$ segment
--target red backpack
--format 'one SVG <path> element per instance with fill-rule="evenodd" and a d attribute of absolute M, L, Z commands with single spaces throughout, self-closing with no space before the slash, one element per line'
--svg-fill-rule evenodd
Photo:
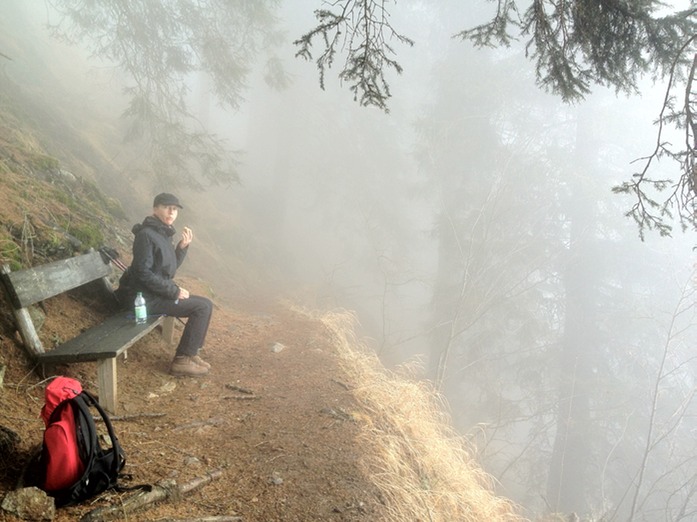
<path fill-rule="evenodd" d="M 41 481 L 40 487 L 55 498 L 57 506 L 72 504 L 91 497 L 117 485 L 117 480 L 120 472 L 125 464 L 125 456 L 116 436 L 108 416 L 100 406 L 95 397 L 85 390 L 77 380 L 65 377 L 56 377 L 45 389 L 45 403 L 41 411 L 41 416 L 46 426 L 41 454 L 39 461 Z M 111 447 L 103 449 L 100 443 L 91 409 L 96 409 L 101 416 L 111 439 Z"/>
<path fill-rule="evenodd" d="M 57 377 L 45 389 L 45 403 L 41 411 L 41 416 L 46 426 L 43 439 L 43 460 L 44 477 L 42 488 L 47 491 L 56 491 L 64 489 L 70 486 L 78 480 L 84 471 L 84 463 L 80 457 L 77 442 L 77 432 L 73 408 L 63 407 L 53 415 L 59 405 L 68 399 L 76 397 L 83 391 L 80 383 L 76 380 L 64 377 Z"/>

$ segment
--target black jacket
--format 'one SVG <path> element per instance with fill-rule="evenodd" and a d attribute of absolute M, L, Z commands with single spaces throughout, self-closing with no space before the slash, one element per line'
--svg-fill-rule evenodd
<path fill-rule="evenodd" d="M 173 245 L 172 238 L 176 232 L 174 227 L 167 225 L 154 216 L 147 216 L 142 224 L 133 225 L 132 231 L 135 235 L 133 245 L 133 260 L 131 265 L 121 277 L 117 294 L 119 301 L 125 306 L 132 306 L 137 292 L 143 292 L 146 302 L 153 297 L 176 300 L 180 289 L 173 280 L 177 270 L 186 256 L 187 248 L 182 249 Z"/>

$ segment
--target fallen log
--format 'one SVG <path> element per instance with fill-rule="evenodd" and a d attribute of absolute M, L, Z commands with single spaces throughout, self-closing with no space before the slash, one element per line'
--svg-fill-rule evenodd
<path fill-rule="evenodd" d="M 80 518 L 80 522 L 102 522 L 125 517 L 136 511 L 140 510 L 153 503 L 166 500 L 178 500 L 184 495 L 222 476 L 222 468 L 210 472 L 203 476 L 195 478 L 181 485 L 177 485 L 176 481 L 172 479 L 167 479 L 152 485 L 151 489 L 141 491 L 116 504 L 99 507 L 87 513 Z"/>

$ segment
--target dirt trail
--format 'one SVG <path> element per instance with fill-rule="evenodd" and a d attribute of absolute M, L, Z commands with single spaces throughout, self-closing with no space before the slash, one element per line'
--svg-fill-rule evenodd
<path fill-rule="evenodd" d="M 119 408 L 114 424 L 128 457 L 125 471 L 132 475 L 132 484 L 151 483 L 173 478 L 180 484 L 219 468 L 224 470 L 221 477 L 178 501 L 163 503 L 140 513 L 131 520 L 151 520 L 229 515 L 240 515 L 244 521 L 379 521 L 381 506 L 379 494 L 362 469 L 361 460 L 365 450 L 355 442 L 361 426 L 350 413 L 357 408 L 327 333 L 320 324 L 279 305 L 266 314 L 247 315 L 244 311 L 216 305 L 207 345 L 201 355 L 214 366 L 211 375 L 202 379 L 170 377 L 166 370 L 174 350 L 153 333 L 129 350 L 126 359 L 118 362 Z M 0 399 L 4 425 L 21 434 L 20 461 L 40 442 L 43 427 L 38 415 L 42 402 L 43 385 L 30 369 L 18 344 L 6 335 L 1 340 L 0 355 L 8 366 Z M 49 318 L 41 335 L 56 338 L 69 337 L 81 323 L 96 319 L 98 312 L 65 295 L 48 303 Z M 109 492 L 88 504 L 60 509 L 57 521 L 75 520 L 98 505 L 117 502 L 126 494 Z M 84 363 L 61 367 L 59 373 L 79 379 L 87 389 L 95 390 L 95 364 Z M 0 496 L 13 487 L 18 472 L 16 464 L 7 466 L 0 486 Z M 194 290 L 196 281 L 186 282 Z"/>

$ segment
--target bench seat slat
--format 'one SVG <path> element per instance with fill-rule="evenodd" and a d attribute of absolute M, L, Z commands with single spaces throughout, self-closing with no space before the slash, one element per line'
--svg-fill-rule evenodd
<path fill-rule="evenodd" d="M 164 320 L 164 316 L 157 316 L 149 317 L 146 324 L 139 325 L 134 322 L 132 313 L 124 312 L 109 318 L 100 324 L 90 328 L 74 338 L 58 346 L 39 355 L 37 361 L 43 364 L 52 364 L 93 361 L 116 357 L 157 326 Z"/>

